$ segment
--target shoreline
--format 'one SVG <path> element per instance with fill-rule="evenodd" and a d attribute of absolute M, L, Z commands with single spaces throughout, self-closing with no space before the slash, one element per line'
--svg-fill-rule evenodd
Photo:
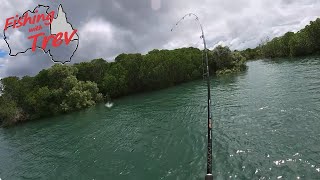
<path fill-rule="evenodd" d="M 22 126 L 27 123 L 32 122 L 36 122 L 46 118 L 52 118 L 61 116 L 70 115 L 70 114 L 82 111 L 84 111 L 97 106 L 106 106 L 104 105 L 108 102 L 96 102 L 95 104 L 91 106 L 86 108 L 59 114 L 48 116 L 41 117 L 33 119 L 19 120 L 17 120 L 17 122 L 11 125 L 6 126 L 0 125 L 0 128 L 6 128 L 4 129 L 20 126 Z M 129 94 L 115 98 L 111 102 L 114 106 L 114 101 L 131 96 L 135 96 L 144 95 L 150 93 L 158 92 L 164 90 L 165 90 L 179 86 L 183 85 L 184 84 L 190 83 L 198 81 L 202 81 L 201 77 L 200 79 L 196 79 L 191 81 L 186 82 L 182 82 L 182 83 L 166 87 L 159 89 L 148 91 L 132 93 L 133 94 Z M 213 75 L 209 76 L 211 77 L 211 79 L 215 77 L 219 77 L 232 74 L 236 74 L 237 73 L 246 71 L 248 68 L 244 69 L 246 70 L 232 70 L 226 69 L 222 71 L 227 71 L 227 73 L 219 74 L 218 75 L 218 71 Z"/>

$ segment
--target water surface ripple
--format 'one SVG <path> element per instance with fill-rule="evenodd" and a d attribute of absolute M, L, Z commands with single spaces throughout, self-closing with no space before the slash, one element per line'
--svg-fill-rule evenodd
<path fill-rule="evenodd" d="M 149 179 L 203 179 L 206 168 L 206 90 L 205 81 L 196 81 L 160 91 L 126 97 L 115 101 L 113 107 L 109 109 L 102 105 L 97 106 L 87 110 L 57 117 L 49 118 L 25 124 L 9 129 L 0 129 L 0 176 L 3 180 L 12 179 L 98 179 L 123 180 L 132 179 L 136 180 Z M 301 59 L 270 61 L 256 61 L 247 63 L 250 69 L 246 72 L 212 79 L 212 110 L 214 121 L 213 137 L 214 165 L 214 173 L 215 179 L 320 179 L 320 117 L 320 60 L 314 57 Z"/>

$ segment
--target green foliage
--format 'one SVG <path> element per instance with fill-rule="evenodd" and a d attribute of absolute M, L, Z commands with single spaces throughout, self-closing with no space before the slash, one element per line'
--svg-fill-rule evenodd
<path fill-rule="evenodd" d="M 293 57 L 309 55 L 318 54 L 320 53 L 320 20 L 319 18 L 315 21 L 313 21 L 303 29 L 297 32 L 298 33 L 289 32 L 284 35 L 280 37 L 277 37 L 272 40 L 265 43 L 261 44 L 255 50 L 249 49 L 245 50 L 241 52 L 247 59 L 265 58 L 288 57 Z"/>
<path fill-rule="evenodd" d="M 233 61 L 232 54 L 231 50 L 227 47 L 218 46 L 210 53 L 212 54 L 211 56 L 214 62 L 215 62 L 218 69 L 230 68 L 233 64 Z"/>
<path fill-rule="evenodd" d="M 80 84 L 80 86 L 75 87 L 66 94 L 66 98 L 63 101 L 61 105 L 62 110 L 65 112 L 83 109 L 84 108 L 89 107 L 95 104 L 95 102 L 92 97 L 92 94 L 88 91 L 82 89 Z"/>
<path fill-rule="evenodd" d="M 55 114 L 55 111 L 57 111 L 57 107 L 55 105 L 51 100 L 55 100 L 55 95 L 58 94 L 54 91 L 51 91 L 47 86 L 37 89 L 28 95 L 26 103 L 31 107 L 31 108 L 27 110 L 32 114 L 32 118 L 36 118 L 46 116 L 53 114 Z"/>
<path fill-rule="evenodd" d="M 93 105 L 97 102 L 101 102 L 103 98 L 96 83 L 89 81 L 79 81 L 75 75 L 78 73 L 78 69 L 73 66 L 55 65 L 47 70 L 42 70 L 39 74 L 34 77 L 24 77 L 20 79 L 16 77 L 10 77 L 2 79 L 1 82 L 3 86 L 2 91 L 2 96 L 0 96 L 0 124 L 8 126 L 22 121 L 44 117 L 86 108 Z M 92 63 L 102 63 L 97 60 Z"/>
<path fill-rule="evenodd" d="M 227 47 L 217 46 L 211 53 L 209 57 L 210 57 L 213 62 L 214 62 L 217 69 L 217 70 L 216 74 L 220 75 L 222 74 L 226 74 L 228 73 L 241 71 L 246 69 L 246 65 L 245 64 L 246 58 L 239 52 L 233 52 Z"/>
<path fill-rule="evenodd" d="M 112 97 L 118 97 L 125 94 L 127 90 L 127 70 L 119 63 L 113 63 L 105 74 L 101 83 L 101 92 L 106 95 L 108 95 Z"/>
<path fill-rule="evenodd" d="M 3 124 L 10 125 L 26 120 L 30 120 L 48 116 L 80 110 L 94 105 L 99 102 L 103 101 L 104 97 L 115 98 L 130 94 L 164 88 L 192 80 L 202 78 L 203 72 L 203 51 L 196 48 L 184 48 L 172 50 L 152 50 L 147 55 L 135 54 L 122 54 L 116 57 L 114 62 L 109 63 L 102 59 L 96 59 L 89 62 L 84 62 L 72 65 L 55 65 L 48 69 L 40 72 L 34 77 L 24 77 L 20 79 L 16 77 L 11 77 L 5 78 L 1 81 L 3 86 L 1 89 L 2 96 L 0 96 L 0 120 Z M 231 71 L 238 71 L 243 66 L 245 66 L 244 57 L 239 53 L 231 52 L 229 48 L 220 46 L 212 51 L 208 51 L 209 57 L 209 67 L 212 74 L 220 69 L 231 69 Z"/>
<path fill-rule="evenodd" d="M 23 88 L 20 85 L 19 78 L 17 77 L 8 77 L 3 79 L 2 78 L 1 82 L 3 86 L 6 91 L 4 91 L 4 94 L 8 97 L 12 99 L 17 102 L 18 102 L 22 95 L 20 90 Z"/>
<path fill-rule="evenodd" d="M 246 58 L 248 60 L 257 59 L 259 57 L 260 51 L 259 53 L 258 48 L 253 49 L 249 48 L 245 50 L 240 52 L 242 56 Z"/>
<path fill-rule="evenodd" d="M 89 62 L 83 62 L 79 64 L 75 64 L 74 67 L 76 67 L 78 69 L 77 78 L 81 81 L 90 81 L 94 82 L 98 84 L 102 82 L 103 78 L 104 75 L 108 66 L 108 64 L 105 60 L 101 59 L 96 59 Z"/>
<path fill-rule="evenodd" d="M 19 117 L 21 114 L 19 110 L 15 101 L 11 100 L 10 99 L 3 96 L 0 96 L 0 124 L 2 124 L 4 126 L 9 126 L 17 122 Z"/>

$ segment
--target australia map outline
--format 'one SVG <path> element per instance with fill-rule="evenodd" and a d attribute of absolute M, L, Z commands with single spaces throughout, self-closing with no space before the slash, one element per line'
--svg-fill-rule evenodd
<path fill-rule="evenodd" d="M 59 31 L 60 30 L 64 30 L 67 32 L 73 31 L 74 29 L 72 25 L 68 20 L 67 14 L 66 13 L 63 9 L 62 4 L 60 4 L 58 8 L 58 13 L 56 18 L 52 17 L 52 19 L 49 26 L 50 35 L 57 35 Z M 70 63 L 75 53 L 78 49 L 79 45 L 79 34 L 76 32 L 73 37 L 70 41 L 71 42 L 77 41 L 77 42 L 76 46 L 72 52 L 71 56 L 67 58 L 64 58 L 64 60 L 59 60 L 55 58 L 51 51 L 53 47 L 47 49 L 37 45 L 36 46 L 37 49 L 41 49 L 44 53 L 49 55 L 51 59 L 54 63 L 60 63 L 64 64 L 66 63 Z M 18 21 L 15 21 L 15 24 L 13 24 L 5 28 L 3 33 L 3 37 L 9 49 L 9 56 L 17 56 L 21 54 L 25 53 L 32 49 L 32 47 L 28 47 L 26 50 L 17 52 L 18 53 L 12 53 L 12 48 L 13 46 L 8 42 L 8 38 L 6 34 L 7 29 L 12 27 L 18 24 Z M 29 12 L 33 14 L 37 13 L 37 9 L 44 8 L 46 8 L 45 13 L 50 16 L 48 11 L 50 8 L 50 6 L 43 5 L 39 5 L 34 8 L 33 11 L 29 10 L 23 13 L 19 18 L 19 20 L 25 17 L 28 12 L 29 14 Z M 64 22 L 66 23 L 61 23 Z"/>

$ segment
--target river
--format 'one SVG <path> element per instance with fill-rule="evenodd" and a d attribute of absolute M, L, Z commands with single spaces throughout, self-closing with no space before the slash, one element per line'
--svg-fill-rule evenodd
<path fill-rule="evenodd" d="M 101 105 L 76 113 L 34 121 L 8 129 L 0 129 L 0 176 L 1 180 L 22 179 L 108 179 L 112 180 L 173 179 L 204 179 L 206 168 L 206 82 L 201 80 L 154 92 L 129 96 L 116 100 L 112 109 Z M 249 69 L 242 73 L 220 77 L 212 78 L 212 110 L 214 121 L 213 140 L 213 168 L 215 179 L 320 179 L 320 59 L 315 57 L 299 59 L 280 59 L 276 61 L 264 60 L 247 62 Z"/>

